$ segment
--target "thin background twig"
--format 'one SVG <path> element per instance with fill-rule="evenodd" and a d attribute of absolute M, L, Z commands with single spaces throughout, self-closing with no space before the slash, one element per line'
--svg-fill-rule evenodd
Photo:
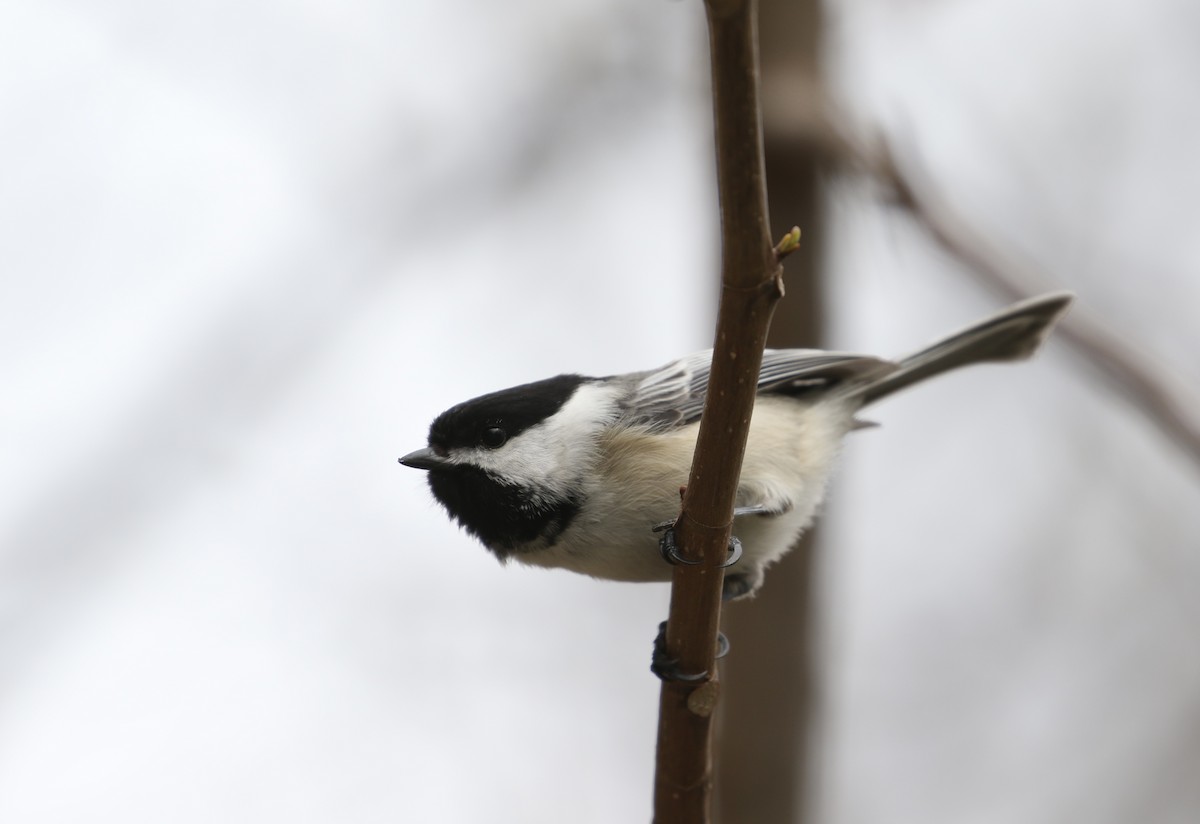
<path fill-rule="evenodd" d="M 1200 470 L 1200 420 L 1192 410 L 1200 409 L 1200 397 L 1171 373 L 1159 366 L 1087 309 L 1086 305 L 1076 307 L 1059 327 L 1058 336 L 1095 367 L 1121 397 L 1133 405 L 1163 435 L 1184 451 Z M 889 144 L 881 143 L 877 159 L 866 168 L 895 194 L 896 201 L 946 250 L 962 262 L 986 286 L 1010 298 L 1024 297 L 1054 288 L 1049 278 L 1012 259 L 956 214 L 910 151 L 900 158 Z"/>
<path fill-rule="evenodd" d="M 882 187 L 896 206 L 905 210 L 942 248 L 965 265 L 965 270 L 988 288 L 1011 300 L 1061 288 L 1049 275 L 1001 250 L 975 229 L 955 209 L 925 169 L 914 146 L 901 146 L 878 135 L 871 142 L 863 141 L 837 115 L 834 108 L 815 94 L 805 105 L 795 108 L 788 129 L 792 139 L 812 146 L 825 155 L 828 165 L 865 174 Z M 1088 310 L 1086 303 L 1076 306 L 1058 325 L 1056 335 L 1098 372 L 1116 394 L 1139 411 L 1147 422 L 1189 458 L 1195 469 L 1200 469 L 1200 392 L 1134 346 L 1107 323 Z"/>

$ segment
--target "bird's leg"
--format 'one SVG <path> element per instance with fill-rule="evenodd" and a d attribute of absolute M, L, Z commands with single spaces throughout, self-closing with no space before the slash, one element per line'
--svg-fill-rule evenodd
<path fill-rule="evenodd" d="M 678 669 L 678 661 L 667 652 L 666 635 L 667 621 L 660 623 L 653 647 L 651 670 L 660 680 L 669 681 L 698 682 L 706 680 L 709 676 L 707 671 L 696 673 L 681 673 Z M 676 542 L 674 529 L 677 519 L 656 524 L 651 531 L 662 533 L 659 543 L 660 552 L 667 563 L 674 565 L 696 565 L 702 561 L 688 559 L 679 554 Z M 741 541 L 731 535 L 729 542 L 729 559 L 721 566 L 730 567 L 743 557 Z M 729 641 L 723 633 L 718 632 L 715 659 L 720 659 L 729 653 L 730 646 Z M 681 486 L 679 492 L 681 501 L 686 491 L 686 486 Z M 722 600 L 730 600 L 723 589 Z M 735 509 L 735 516 L 740 513 Z"/>
<path fill-rule="evenodd" d="M 681 673 L 678 669 L 678 660 L 668 654 L 666 646 L 666 635 L 667 621 L 660 623 L 653 647 L 652 658 L 650 669 L 660 679 L 666 681 L 700 682 L 708 679 L 709 674 L 706 670 L 699 673 Z M 715 659 L 720 659 L 729 653 L 730 646 L 729 641 L 723 633 L 718 633 Z"/>

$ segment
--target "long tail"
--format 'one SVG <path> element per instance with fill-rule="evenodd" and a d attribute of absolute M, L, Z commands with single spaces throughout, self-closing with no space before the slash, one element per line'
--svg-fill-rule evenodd
<path fill-rule="evenodd" d="M 1057 320 L 1065 314 L 1073 298 L 1072 294 L 1059 292 L 1043 295 L 1017 303 L 898 362 L 899 369 L 860 388 L 864 405 L 872 403 L 910 385 L 959 367 L 982 362 L 1022 361 L 1036 352 Z"/>

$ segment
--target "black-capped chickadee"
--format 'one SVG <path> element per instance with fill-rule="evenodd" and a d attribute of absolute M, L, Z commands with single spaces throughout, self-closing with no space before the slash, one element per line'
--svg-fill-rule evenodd
<path fill-rule="evenodd" d="M 655 370 L 601 378 L 564 375 L 478 397 L 446 410 L 431 424 L 427 446 L 402 457 L 399 463 L 427 471 L 431 490 L 452 517 L 499 558 L 545 567 L 561 567 L 598 578 L 626 581 L 667 581 L 672 577 L 651 528 L 678 515 L 680 487 L 688 480 L 710 370 L 711 350 L 693 354 Z M 781 558 L 815 516 L 844 435 L 859 425 L 854 414 L 861 408 L 910 385 L 954 368 L 979 362 L 1023 360 L 1034 353 L 1073 298 L 1058 292 L 1018 303 L 897 362 L 856 354 L 795 349 L 765 351 L 738 491 L 734 533 L 744 545 L 744 556 L 726 574 L 723 596 L 728 600 L 753 594 L 762 583 L 766 566 Z"/>

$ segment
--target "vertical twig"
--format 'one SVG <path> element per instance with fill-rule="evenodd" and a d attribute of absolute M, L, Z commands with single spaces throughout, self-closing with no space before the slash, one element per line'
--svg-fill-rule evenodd
<path fill-rule="evenodd" d="M 720 614 L 720 595 L 738 479 L 750 423 L 765 340 L 774 305 L 782 294 L 781 270 L 770 237 L 767 216 L 757 66 L 756 10 L 754 0 L 705 0 L 710 36 L 718 188 L 722 223 L 722 287 L 711 374 L 693 463 L 675 535 L 682 553 L 703 563 L 675 568 L 666 638 L 667 651 L 683 672 L 709 674 L 703 682 L 664 681 L 661 689 L 654 804 L 656 824 L 701 824 L 709 820 L 712 790 L 711 729 L 718 688 L 714 662 Z"/>

